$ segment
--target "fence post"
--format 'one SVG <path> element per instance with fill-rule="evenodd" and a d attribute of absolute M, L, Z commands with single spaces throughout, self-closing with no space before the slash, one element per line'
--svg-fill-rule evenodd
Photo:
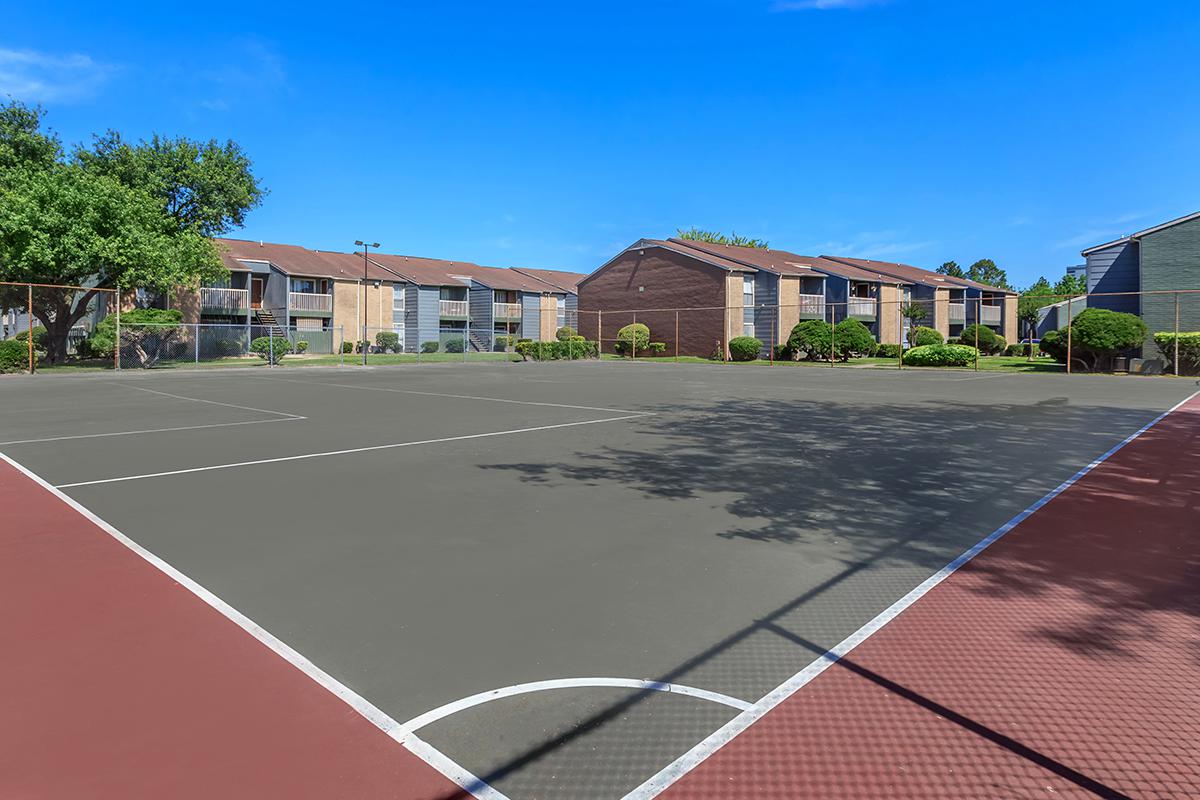
<path fill-rule="evenodd" d="M 115 304 L 116 308 L 115 314 L 116 318 L 115 325 L 114 354 L 115 366 L 115 370 L 121 370 L 121 292 L 119 282 L 116 285 Z"/>
<path fill-rule="evenodd" d="M 633 312 L 633 320 L 631 328 L 631 345 L 632 359 L 636 361 L 636 327 L 637 323 L 636 312 Z"/>
<path fill-rule="evenodd" d="M 34 352 L 33 318 L 32 295 L 32 283 L 27 286 L 27 331 L 28 335 L 27 344 L 28 370 L 30 375 L 34 374 L 35 367 Z"/>
<path fill-rule="evenodd" d="M 1072 370 L 1071 358 L 1072 352 L 1072 332 L 1073 322 L 1071 310 L 1072 308 L 1072 298 L 1068 295 L 1067 306 L 1067 328 L 1068 332 L 1067 337 L 1066 368 L 1067 374 L 1071 374 Z"/>
<path fill-rule="evenodd" d="M 193 332 L 194 338 L 194 363 L 198 364 L 200 347 L 199 342 L 199 322 L 193 326 L 194 330 Z"/>
<path fill-rule="evenodd" d="M 273 348 L 274 334 L 272 329 L 268 328 L 269 356 L 268 362 L 269 368 L 274 368 L 274 357 Z"/>
<path fill-rule="evenodd" d="M 775 342 L 776 330 L 778 326 L 779 308 L 777 304 L 773 309 L 770 332 L 769 353 L 769 366 L 773 367 L 774 362 Z M 776 299 L 778 299 L 778 292 Z"/>
<path fill-rule="evenodd" d="M 903 325 L 904 321 L 901 305 L 898 301 L 897 306 L 898 332 L 898 369 L 903 369 L 903 358 L 905 334 Z M 911 327 L 910 334 L 911 336 Z"/>
<path fill-rule="evenodd" d="M 974 370 L 979 371 L 979 334 L 981 322 L 982 294 L 977 300 L 977 309 L 975 325 L 974 324 L 975 342 Z"/>
<path fill-rule="evenodd" d="M 340 367 L 344 367 L 344 325 L 339 327 L 339 339 L 338 343 L 339 365 Z"/>
<path fill-rule="evenodd" d="M 602 319 L 602 310 L 597 310 L 598 318 L 598 334 L 597 339 L 598 349 L 597 360 L 602 360 L 603 350 Z"/>
<path fill-rule="evenodd" d="M 679 311 L 676 309 L 675 316 L 675 363 L 679 363 Z"/>
<path fill-rule="evenodd" d="M 836 329 L 836 307 L 831 304 L 831 341 L 830 360 L 831 368 L 836 366 L 836 351 L 835 347 Z M 848 310 L 849 300 L 847 300 L 847 308 Z"/>
<path fill-rule="evenodd" d="M 1173 366 L 1173 372 L 1175 376 L 1179 376 L 1179 338 L 1180 334 L 1179 329 L 1180 318 L 1179 297 L 1179 292 L 1174 293 L 1174 343 Z"/>

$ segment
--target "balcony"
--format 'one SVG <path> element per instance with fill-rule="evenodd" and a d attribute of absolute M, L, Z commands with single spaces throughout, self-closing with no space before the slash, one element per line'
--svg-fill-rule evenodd
<path fill-rule="evenodd" d="M 522 314 L 522 307 L 520 303 L 500 303 L 498 302 L 493 304 L 493 314 L 496 319 L 520 319 Z"/>
<path fill-rule="evenodd" d="M 825 313 L 825 300 L 823 295 L 801 294 L 799 297 L 799 317 L 802 319 L 824 319 Z"/>
<path fill-rule="evenodd" d="M 468 301 L 464 300 L 440 300 L 440 316 L 443 318 L 457 318 L 464 319 L 469 316 L 469 308 Z"/>
<path fill-rule="evenodd" d="M 996 306 L 982 305 L 980 308 L 981 322 L 986 325 L 999 325 L 1001 321 L 1001 306 Z"/>
<path fill-rule="evenodd" d="M 246 314 L 249 308 L 249 291 L 245 289 L 202 287 L 200 291 L 200 303 L 202 312 L 233 314 Z"/>
<path fill-rule="evenodd" d="M 332 313 L 332 295 L 328 294 L 297 292 L 289 292 L 288 298 L 289 310 L 293 312 L 307 312 Z"/>
<path fill-rule="evenodd" d="M 965 324 L 966 318 L 966 303 L 948 303 L 948 322 L 951 324 Z"/>
<path fill-rule="evenodd" d="M 848 299 L 847 308 L 847 313 L 849 317 L 874 319 L 876 316 L 876 300 L 873 298 L 858 298 L 852 297 Z"/>

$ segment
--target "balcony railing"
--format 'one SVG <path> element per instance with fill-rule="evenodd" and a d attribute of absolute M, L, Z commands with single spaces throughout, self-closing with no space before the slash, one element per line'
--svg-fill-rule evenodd
<path fill-rule="evenodd" d="M 469 314 L 468 301 L 464 300 L 460 301 L 456 300 L 440 300 L 440 315 L 443 317 L 467 317 Z"/>
<path fill-rule="evenodd" d="M 249 291 L 245 289 L 202 287 L 200 291 L 200 302 L 202 310 L 215 310 L 231 312 L 246 312 L 249 307 Z"/>
<path fill-rule="evenodd" d="M 1000 324 L 1001 318 L 1001 306 L 993 306 L 983 305 L 980 307 L 981 317 L 981 322 L 986 325 L 996 325 Z"/>
<path fill-rule="evenodd" d="M 494 317 L 502 319 L 520 318 L 522 314 L 522 307 L 520 303 L 494 303 Z"/>
<path fill-rule="evenodd" d="M 852 297 L 848 299 L 847 312 L 849 316 L 860 317 L 875 317 L 876 313 L 876 302 L 874 298 L 856 298 Z"/>
<path fill-rule="evenodd" d="M 297 292 L 289 292 L 289 307 L 291 311 L 332 312 L 332 295 L 328 294 Z"/>
<path fill-rule="evenodd" d="M 823 295 L 800 294 L 799 297 L 799 316 L 823 319 L 825 314 L 825 300 Z"/>
<path fill-rule="evenodd" d="M 965 324 L 966 318 L 966 308 L 965 303 L 948 303 L 948 321 L 952 324 Z"/>

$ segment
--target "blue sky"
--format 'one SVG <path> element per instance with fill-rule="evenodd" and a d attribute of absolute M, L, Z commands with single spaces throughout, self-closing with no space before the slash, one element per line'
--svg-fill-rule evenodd
<path fill-rule="evenodd" d="M 693 225 L 761 237 L 786 250 L 898 260 L 925 266 L 991 257 L 1021 286 L 1079 261 L 1078 249 L 1200 208 L 1200 13 L 1193 0 L 1147 2 L 968 0 L 711 0 L 609 3 L 397 3 L 390 6 L 293 6 L 286 11 L 180 4 L 122 4 L 120 13 L 98 14 L 93 3 L 10 5 L 0 37 L 0 92 L 46 105 L 51 125 L 69 142 L 111 126 L 134 138 L 159 133 L 236 139 L 247 149 L 271 194 L 238 236 L 349 250 L 357 237 L 377 239 L 386 251 L 518 266 L 591 270 L 634 240 Z"/>

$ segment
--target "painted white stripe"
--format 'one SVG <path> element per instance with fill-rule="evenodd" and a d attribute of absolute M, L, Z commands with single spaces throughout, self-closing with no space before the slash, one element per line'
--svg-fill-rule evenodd
<path fill-rule="evenodd" d="M 655 691 L 683 695 L 732 707 L 743 712 L 753 707 L 751 703 L 724 694 L 678 684 L 639 679 L 595 677 L 591 678 L 557 679 L 526 683 L 479 693 L 436 708 L 410 720 L 402 726 L 407 731 L 412 732 L 461 711 L 492 701 L 513 696 L 550 690 L 594 688 L 618 688 Z"/>
<path fill-rule="evenodd" d="M 410 732 L 405 733 L 397 721 L 318 667 L 304 656 L 207 589 L 161 558 L 130 539 L 114 527 L 31 471 L 0 452 L 0 458 L 47 490 L 68 506 L 227 618 L 318 684 L 336 696 L 377 727 L 455 783 L 481 800 L 507 800 L 504 796 Z"/>
<path fill-rule="evenodd" d="M 703 740 L 658 773 L 627 794 L 622 800 L 646 800 L 659 794 L 698 766 L 706 759 L 850 652 L 993 543 L 1120 450 L 1166 417 L 1200 394 L 1196 392 L 1157 417 L 1121 441 L 935 573 L 856 631 L 759 700 L 749 709 L 743 712 Z"/>
<path fill-rule="evenodd" d="M 225 423 L 220 423 L 127 431 L 62 436 L 0 442 L 0 446 L 9 445 L 109 437 L 147 434 L 177 431 L 183 431 L 273 423 L 298 421 L 308 419 L 300 416 L 290 416 L 281 418 Z"/>
<path fill-rule="evenodd" d="M 284 382 L 340 388 L 387 392 L 423 396 L 483 401 L 510 404 L 607 412 L 612 413 L 648 415 L 652 413 L 625 409 L 609 408 L 535 401 L 527 401 L 501 398 L 398 389 L 394 388 L 323 382 L 294 380 L 253 376 L 256 380 Z"/>
<path fill-rule="evenodd" d="M 303 419 L 304 417 L 286 412 L 251 407 L 224 402 L 184 396 L 137 386 L 122 382 L 121 385 L 127 388 L 181 400 L 214 405 L 255 412 L 294 418 Z"/>
<path fill-rule="evenodd" d="M 395 443 L 247 461 L 236 462 L 199 467 L 62 484 L 57 487 L 62 489 L 178 475 L 327 457 L 383 450 L 512 435 L 619 421 L 640 418 L 643 414 L 632 414 L 623 416 L 531 427 L 501 431 L 472 434 L 425 440 Z"/>

